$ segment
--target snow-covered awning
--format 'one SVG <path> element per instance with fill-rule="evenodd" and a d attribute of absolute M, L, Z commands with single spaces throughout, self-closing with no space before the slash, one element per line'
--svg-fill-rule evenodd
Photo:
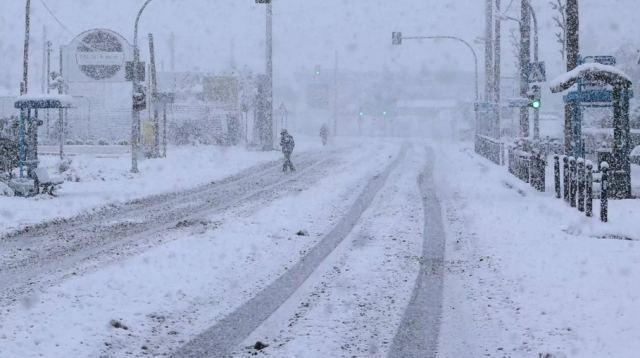
<path fill-rule="evenodd" d="M 16 98 L 15 104 L 15 108 L 20 109 L 36 109 L 59 108 L 68 108 L 72 107 L 73 101 L 73 97 L 67 95 L 53 94 L 26 94 Z"/>
<path fill-rule="evenodd" d="M 600 81 L 614 86 L 631 87 L 632 81 L 628 75 L 614 66 L 605 65 L 598 63 L 587 63 L 581 65 L 570 71 L 556 78 L 550 82 L 550 88 L 553 94 L 564 91 L 573 86 L 580 78 L 588 81 Z"/>

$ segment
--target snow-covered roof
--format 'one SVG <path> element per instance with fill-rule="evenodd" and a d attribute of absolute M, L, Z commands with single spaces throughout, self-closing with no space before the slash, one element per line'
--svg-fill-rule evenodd
<path fill-rule="evenodd" d="M 549 83 L 551 91 L 555 93 L 561 92 L 568 89 L 581 78 L 589 80 L 606 80 L 607 83 L 618 83 L 625 86 L 630 86 L 632 81 L 626 73 L 615 67 L 598 63 L 586 63 L 578 66 L 574 69 L 557 77 Z"/>
<path fill-rule="evenodd" d="M 68 108 L 72 106 L 74 100 L 72 96 L 67 95 L 53 94 L 28 94 L 17 97 L 15 103 L 15 108 L 33 108 L 31 109 L 40 108 Z"/>

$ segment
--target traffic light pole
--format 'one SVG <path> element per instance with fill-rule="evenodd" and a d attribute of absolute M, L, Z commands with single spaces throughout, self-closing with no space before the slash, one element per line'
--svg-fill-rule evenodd
<path fill-rule="evenodd" d="M 132 115 L 131 148 L 132 162 L 131 173 L 139 173 L 137 154 L 138 156 L 139 146 L 140 116 L 139 110 L 137 106 L 136 96 L 139 90 L 138 75 L 137 71 L 139 66 L 140 58 L 138 43 L 138 27 L 140 18 L 144 10 L 152 0 L 147 0 L 140 9 L 135 20 L 133 44 L 134 50 L 133 56 L 132 83 Z"/>

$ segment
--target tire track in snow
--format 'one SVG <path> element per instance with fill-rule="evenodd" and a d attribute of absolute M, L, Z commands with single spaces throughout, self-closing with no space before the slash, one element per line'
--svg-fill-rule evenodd
<path fill-rule="evenodd" d="M 443 293 L 443 264 L 445 249 L 445 235 L 440 202 L 436 195 L 433 177 L 434 160 L 432 151 L 428 150 L 428 160 L 427 167 L 419 178 L 419 185 L 422 197 L 424 210 L 424 231 L 423 262 L 412 295 L 410 303 L 405 312 L 401 323 L 394 338 L 388 358 L 433 358 L 437 357 L 438 338 L 440 329 Z"/>
<path fill-rule="evenodd" d="M 122 258 L 150 246 L 157 245 L 157 234 L 175 228 L 178 222 L 199 219 L 205 212 L 222 212 L 244 202 L 265 196 L 275 198 L 289 191 L 284 183 L 298 180 L 308 174 L 313 174 L 319 167 L 335 165 L 334 155 L 322 160 L 324 154 L 311 156 L 300 163 L 298 172 L 293 176 L 277 174 L 282 161 L 277 161 L 257 166 L 257 172 L 243 171 L 241 175 L 236 175 L 220 184 L 210 184 L 182 192 L 151 197 L 148 201 L 140 199 L 131 203 L 105 209 L 118 217 L 127 212 L 131 217 L 122 225 L 114 225 L 114 217 L 102 213 L 95 215 L 84 215 L 67 220 L 43 224 L 33 229 L 11 235 L 0 240 L 0 245 L 6 257 L 0 263 L 0 307 L 34 291 L 53 284 L 70 275 L 75 275 L 91 267 Z M 180 200 L 180 193 L 187 194 Z M 262 175 L 266 172 L 271 175 Z"/>
<path fill-rule="evenodd" d="M 374 198 L 384 185 L 389 175 L 403 159 L 407 146 L 403 145 L 399 155 L 385 168 L 383 172 L 371 178 L 354 203 L 344 216 L 330 232 L 297 263 L 281 276 L 259 293 L 236 310 L 177 350 L 172 356 L 178 358 L 203 358 L 208 357 L 217 358 L 230 356 L 235 348 L 239 344 L 282 305 L 310 276 L 327 256 L 349 235 L 364 212 L 371 204 Z"/>

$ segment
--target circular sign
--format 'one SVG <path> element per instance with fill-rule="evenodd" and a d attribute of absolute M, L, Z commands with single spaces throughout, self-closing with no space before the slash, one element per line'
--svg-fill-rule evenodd
<path fill-rule="evenodd" d="M 107 80 L 112 78 L 118 74 L 124 67 L 125 52 L 125 47 L 122 41 L 118 35 L 106 30 L 93 30 L 83 35 L 76 48 L 76 61 L 82 73 L 95 80 Z"/>

